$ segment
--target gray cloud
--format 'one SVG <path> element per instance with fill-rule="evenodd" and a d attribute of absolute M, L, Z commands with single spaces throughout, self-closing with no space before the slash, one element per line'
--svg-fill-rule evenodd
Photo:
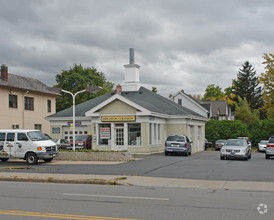
<path fill-rule="evenodd" d="M 262 60 L 263 53 L 273 52 L 273 40 L 274 2 L 270 0 L 261 1 L 253 0 L 233 0 L 229 1 L 219 0 L 183 0 L 154 0 L 146 1 L 118 0 L 114 1 L 100 0 L 68 0 L 36 1 L 24 0 L 10 1 L 0 0 L 1 7 L 0 22 L 1 29 L 0 42 L 0 62 L 9 65 L 9 71 L 15 74 L 36 78 L 49 85 L 55 84 L 55 75 L 77 63 L 87 67 L 92 66 L 105 73 L 107 80 L 120 84 L 124 79 L 124 70 L 123 65 L 128 63 L 128 47 L 135 47 L 135 62 L 141 65 L 140 74 L 141 83 L 148 88 L 157 87 L 159 93 L 167 97 L 171 93 L 175 93 L 182 88 L 188 93 L 202 94 L 209 83 L 218 85 L 224 88 L 230 86 L 243 62 L 249 60 L 256 69 L 258 74 L 263 71 Z"/>

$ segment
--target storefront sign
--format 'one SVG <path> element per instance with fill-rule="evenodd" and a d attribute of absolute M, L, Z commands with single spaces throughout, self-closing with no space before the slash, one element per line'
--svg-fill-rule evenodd
<path fill-rule="evenodd" d="M 101 116 L 101 121 L 104 122 L 109 122 L 124 121 L 133 121 L 137 120 L 135 118 L 135 116 L 103 116 L 102 118 Z"/>
<path fill-rule="evenodd" d="M 100 128 L 100 138 L 103 139 L 110 139 L 110 128 L 104 127 L 106 128 L 102 127 L 104 128 Z"/>
<path fill-rule="evenodd" d="M 75 121 L 75 126 L 80 125 L 81 125 L 81 121 Z M 68 121 L 67 124 L 69 125 L 73 124 L 73 121 Z"/>

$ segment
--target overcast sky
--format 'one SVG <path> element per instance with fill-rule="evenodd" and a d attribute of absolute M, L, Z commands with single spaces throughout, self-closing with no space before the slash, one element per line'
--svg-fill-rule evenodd
<path fill-rule="evenodd" d="M 243 63 L 248 60 L 255 68 L 258 75 L 265 70 L 262 64 L 264 53 L 273 53 L 274 43 L 274 0 L 268 0 L 133 0 L 33 0 L 0 0 L 1 9 L 0 18 L 0 64 L 7 64 L 10 73 L 35 78 L 50 86 L 56 84 L 55 76 L 63 70 L 67 70 L 75 64 L 81 64 L 85 67 L 94 67 L 105 74 L 107 80 L 118 84 L 124 81 L 124 65 L 129 63 L 129 47 L 135 48 L 135 63 L 140 65 L 140 83 L 148 89 L 154 87 L 158 88 L 158 93 L 166 97 L 170 94 L 174 94 L 182 89 L 189 94 L 203 94 L 209 84 L 219 85 L 223 89 L 231 85 Z"/>

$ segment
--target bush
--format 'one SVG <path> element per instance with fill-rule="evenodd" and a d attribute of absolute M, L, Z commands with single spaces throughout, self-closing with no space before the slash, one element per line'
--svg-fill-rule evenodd
<path fill-rule="evenodd" d="M 253 146 L 257 146 L 258 143 L 262 140 L 268 140 L 270 136 L 274 135 L 274 120 L 258 120 L 251 122 L 248 126 L 249 133 L 249 137 L 253 145 Z"/>
<path fill-rule="evenodd" d="M 218 121 L 211 119 L 206 124 L 205 131 L 205 135 L 208 141 L 213 143 L 214 145 L 216 141 L 216 140 L 223 139 L 231 139 L 239 137 L 249 137 L 251 141 L 253 146 L 257 147 L 257 144 L 262 140 L 268 140 L 270 136 L 274 135 L 274 120 L 256 120 L 247 125 L 242 122 L 238 120 L 230 121 L 226 120 Z"/>
<path fill-rule="evenodd" d="M 236 138 L 242 136 L 248 136 L 248 132 L 247 125 L 242 122 L 238 120 L 231 121 L 229 120 L 225 120 L 217 121 L 213 119 L 210 119 L 206 124 L 205 131 L 205 135 L 208 141 L 213 143 L 214 145 L 216 141 L 216 140 L 223 139 L 227 139 Z"/>

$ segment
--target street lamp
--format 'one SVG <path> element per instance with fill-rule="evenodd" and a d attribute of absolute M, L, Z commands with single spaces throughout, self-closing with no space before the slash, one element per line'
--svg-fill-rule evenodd
<path fill-rule="evenodd" d="M 79 94 L 85 92 L 92 93 L 96 93 L 100 91 L 101 89 L 102 91 L 102 87 L 98 86 L 94 86 L 90 87 L 87 87 L 86 89 L 79 91 L 74 94 L 69 91 L 68 91 L 61 89 L 61 92 L 67 93 L 71 95 L 73 99 L 73 151 L 75 151 L 75 97 Z"/>

